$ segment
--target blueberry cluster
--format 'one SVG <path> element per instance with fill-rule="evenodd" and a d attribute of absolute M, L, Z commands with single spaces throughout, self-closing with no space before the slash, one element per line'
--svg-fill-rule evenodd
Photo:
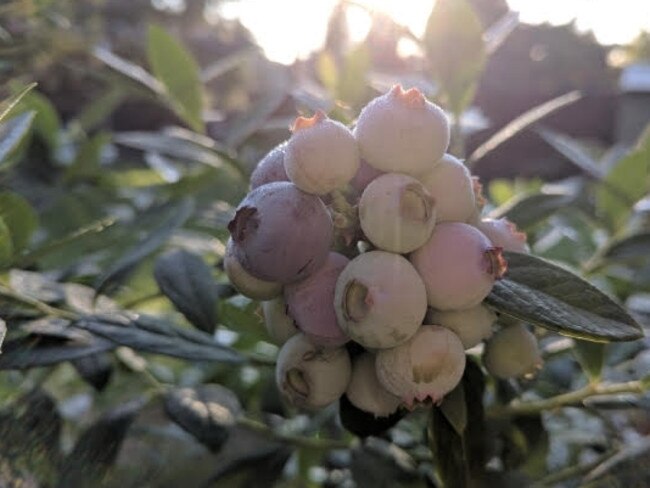
<path fill-rule="evenodd" d="M 447 153 L 451 130 L 445 113 L 418 90 L 397 87 L 370 102 L 361 112 L 353 130 L 319 112 L 310 118 L 299 117 L 293 125 L 291 138 L 264 156 L 251 176 L 251 191 L 241 203 L 228 227 L 231 234 L 224 263 L 230 280 L 242 294 L 261 301 L 268 334 L 281 346 L 275 375 L 279 389 L 291 404 L 306 409 L 319 409 L 344 397 L 358 409 L 379 417 L 391 415 L 403 406 L 410 408 L 423 401 L 437 403 L 460 382 L 465 366 L 465 351 L 486 340 L 483 364 L 495 375 L 503 378 L 528 374 L 540 363 L 535 337 L 520 323 L 501 327 L 495 334 L 497 315 L 481 303 L 508 268 L 501 251 L 527 252 L 526 236 L 505 220 L 480 219 L 483 203 L 480 185 L 461 161 Z M 348 344 L 356 343 L 363 352 L 350 357 Z"/>

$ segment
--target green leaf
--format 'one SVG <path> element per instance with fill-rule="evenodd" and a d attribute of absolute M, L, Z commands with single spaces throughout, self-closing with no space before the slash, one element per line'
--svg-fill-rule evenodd
<path fill-rule="evenodd" d="M 6 335 L 7 329 L 6 324 L 4 320 L 0 319 L 0 354 L 2 354 L 2 348 Z"/>
<path fill-rule="evenodd" d="M 109 470 L 116 460 L 123 442 L 131 425 L 144 405 L 143 401 L 134 401 L 111 410 L 105 414 L 81 434 L 73 449 L 63 461 L 58 486 L 77 486 L 82 487 L 104 485 Z"/>
<path fill-rule="evenodd" d="M 612 242 L 602 253 L 602 259 L 613 261 L 629 263 L 644 262 L 650 259 L 650 232 L 643 232 L 631 235 Z"/>
<path fill-rule="evenodd" d="M 640 139 L 636 148 L 614 166 L 606 176 L 601 186 L 596 191 L 596 208 L 605 216 L 615 229 L 621 228 L 631 214 L 634 203 L 650 191 L 650 125 Z"/>
<path fill-rule="evenodd" d="M 207 334 L 194 335 L 187 332 L 192 329 L 183 329 L 169 324 L 138 318 L 134 320 L 127 318 L 115 316 L 100 316 L 98 317 L 88 317 L 75 323 L 74 326 L 110 340 L 116 344 L 126 346 L 136 350 L 194 361 L 204 361 L 240 364 L 244 361 L 243 356 L 233 349 L 218 344 Z"/>
<path fill-rule="evenodd" d="M 576 196 L 565 192 L 555 192 L 551 193 L 545 193 L 525 194 L 514 197 L 491 212 L 488 217 L 496 219 L 505 217 L 521 228 L 528 228 L 550 216 L 560 209 L 565 208 L 576 200 Z"/>
<path fill-rule="evenodd" d="M 98 178 L 101 174 L 101 156 L 103 148 L 110 142 L 111 136 L 106 133 L 98 133 L 83 143 L 79 149 L 73 162 L 66 170 L 64 177 L 65 181 L 70 182 L 70 181 L 89 180 Z"/>
<path fill-rule="evenodd" d="M 548 129 L 538 129 L 536 132 L 550 145 L 587 176 L 597 180 L 601 180 L 604 176 L 601 169 L 596 162 L 584 149 L 578 142 L 571 138 Z"/>
<path fill-rule="evenodd" d="M 35 111 L 28 111 L 10 119 L 0 125 L 0 170 L 8 168 L 7 161 L 17 148 L 28 133 L 35 115 Z"/>
<path fill-rule="evenodd" d="M 193 211 L 194 206 L 191 200 L 185 200 L 177 207 L 167 207 L 165 212 L 158 226 L 149 232 L 146 237 L 132 246 L 111 266 L 98 278 L 96 290 L 98 295 L 110 285 L 116 284 L 126 278 L 134 266 L 163 246 L 175 230 L 182 226 L 191 215 Z"/>
<path fill-rule="evenodd" d="M 331 52 L 327 51 L 323 51 L 318 55 L 317 64 L 317 74 L 320 81 L 330 94 L 336 95 L 339 78 L 338 70 L 335 59 Z"/>
<path fill-rule="evenodd" d="M 366 99 L 367 87 L 367 75 L 371 67 L 371 61 L 369 48 L 365 43 L 361 43 L 351 50 L 345 58 L 343 68 L 338 77 L 335 93 L 338 99 L 342 100 L 347 104 L 354 107 L 360 107 Z"/>
<path fill-rule="evenodd" d="M 605 358 L 606 350 L 606 344 L 587 341 L 575 340 L 573 351 L 583 370 L 591 381 L 598 381 L 601 377 L 602 370 Z"/>
<path fill-rule="evenodd" d="M 236 424 L 236 420 L 242 413 L 242 407 L 236 395 L 230 390 L 220 385 L 214 384 L 207 384 L 192 388 L 177 388 L 170 391 L 166 394 L 164 402 L 165 412 L 173 421 L 203 444 L 214 453 L 219 451 L 228 438 L 232 427 Z"/>
<path fill-rule="evenodd" d="M 202 118 L 203 104 L 203 98 L 199 67 L 189 52 L 160 26 L 150 25 L 148 31 L 147 52 L 148 60 L 154 76 L 163 83 L 167 95 L 172 106 L 180 117 L 193 129 L 199 132 L 204 132 L 204 126 Z"/>
<path fill-rule="evenodd" d="M 93 55 L 107 66 L 132 82 L 132 84 L 144 90 L 148 93 L 152 93 L 158 95 L 162 95 L 166 92 L 162 83 L 143 68 L 122 58 L 102 47 L 96 47 L 93 51 Z"/>
<path fill-rule="evenodd" d="M 8 228 L 11 236 L 13 249 L 14 253 L 19 252 L 27 246 L 33 233 L 38 227 L 38 216 L 28 201 L 18 194 L 10 192 L 0 192 L 0 216 Z"/>
<path fill-rule="evenodd" d="M 504 279 L 496 282 L 491 293 L 486 299 L 486 303 L 498 311 L 508 316 L 576 338 L 601 342 L 634 340 L 643 337 L 643 331 L 637 322 L 628 314 L 624 308 L 595 287 L 572 272 L 539 258 L 529 255 L 510 252 L 504 252 L 509 267 Z"/>
<path fill-rule="evenodd" d="M 502 144 L 506 142 L 516 135 L 545 117 L 579 100 L 582 96 L 579 91 L 574 91 L 550 100 L 528 110 L 511 121 L 499 130 L 472 152 L 466 163 L 470 167 L 483 158 Z"/>
<path fill-rule="evenodd" d="M 467 108 L 473 99 L 478 81 L 486 62 L 485 46 L 483 40 L 483 31 L 480 20 L 467 0 L 437 0 L 428 20 L 423 40 L 426 53 L 433 76 L 440 84 L 445 93 L 453 113 L 460 114 Z"/>
<path fill-rule="evenodd" d="M 154 270 L 154 276 L 160 289 L 172 302 L 177 309 L 194 325 L 201 330 L 209 333 L 213 333 L 217 324 L 216 303 L 218 296 L 218 288 L 210 270 L 203 260 L 198 256 L 182 249 L 157 257 Z"/>
<path fill-rule="evenodd" d="M 13 252 L 13 240 L 9 228 L 3 219 L 0 216 L 0 268 L 3 268 L 7 266 L 11 263 Z"/>
<path fill-rule="evenodd" d="M 462 382 L 444 397 L 444 399 L 440 406 L 440 410 L 459 436 L 462 436 L 467 426 L 468 421 L 467 416 L 468 415 L 464 388 Z"/>
<path fill-rule="evenodd" d="M 4 121 L 4 120 L 12 110 L 21 100 L 24 96 L 37 86 L 36 82 L 30 84 L 23 89 L 18 93 L 14 95 L 8 99 L 0 103 L 0 122 Z"/>
<path fill-rule="evenodd" d="M 485 425 L 483 405 L 483 397 L 485 386 L 483 373 L 480 368 L 472 359 L 468 358 L 464 375 L 457 389 L 462 389 L 466 415 L 465 422 L 459 422 L 459 416 L 455 414 L 453 424 L 449 418 L 450 410 L 446 414 L 442 408 L 432 407 L 428 428 L 428 439 L 434 462 L 436 472 L 444 488 L 463 488 L 482 485 L 476 483 L 483 478 L 485 459 Z M 460 401 L 459 395 L 450 404 Z M 463 423 L 464 427 L 460 429 Z"/>
<path fill-rule="evenodd" d="M 57 149 L 59 141 L 59 134 L 61 130 L 61 121 L 54 105 L 43 95 L 36 91 L 33 91 L 24 95 L 19 105 L 22 111 L 35 111 L 36 115 L 33 124 L 33 129 L 49 146 L 51 150 Z"/>

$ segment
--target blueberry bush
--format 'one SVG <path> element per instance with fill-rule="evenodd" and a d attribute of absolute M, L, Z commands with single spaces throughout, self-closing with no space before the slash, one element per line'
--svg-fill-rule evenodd
<path fill-rule="evenodd" d="M 308 84 L 267 61 L 238 23 L 221 19 L 222 38 L 196 28 L 204 2 L 188 2 L 184 16 L 145 3 L 11 0 L 0 6 L 0 476 L 2 486 L 472 487 L 479 486 L 648 486 L 650 373 L 644 330 L 650 320 L 650 132 L 646 131 L 634 146 L 604 151 L 549 128 L 546 119 L 581 99 L 575 90 L 527 110 L 469 151 L 467 120 L 485 64 L 518 23 L 511 13 L 485 27 L 465 0 L 438 0 L 421 39 L 402 28 L 398 34 L 419 47 L 422 61 L 407 75 L 378 77 L 364 45 L 336 52 L 330 47 L 314 55 Z M 500 147 L 523 132 L 535 133 L 572 165 L 575 175 L 559 181 L 492 179 L 483 183 L 471 173 Z"/>

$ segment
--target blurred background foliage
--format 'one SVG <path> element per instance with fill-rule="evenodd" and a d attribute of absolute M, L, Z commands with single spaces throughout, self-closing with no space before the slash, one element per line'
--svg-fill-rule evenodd
<path fill-rule="evenodd" d="M 248 176 L 261 156 L 289 135 L 288 127 L 297 114 L 321 109 L 349 124 L 363 105 L 395 83 L 418 87 L 447 110 L 454 124 L 453 153 L 465 157 L 485 186 L 490 216 L 506 216 L 528 233 L 533 252 L 575 270 L 621 301 L 646 327 L 650 322 L 650 133 L 643 131 L 650 105 L 648 89 L 624 89 L 625 70 L 650 60 L 648 32 L 627 46 L 602 46 L 589 34 L 577 34 L 574 25 L 521 25 L 503 0 L 438 0 L 421 39 L 380 11 L 372 11 L 372 24 L 364 42 L 351 42 L 345 17 L 353 1 L 342 0 L 332 11 L 323 48 L 289 66 L 270 62 L 240 21 L 219 16 L 218 1 L 74 0 L 7 0 L 0 5 L 0 292 L 0 342 L 0 485 L 15 486 L 438 486 L 440 482 L 425 438 L 426 410 L 415 411 L 386 434 L 361 441 L 342 430 L 335 407 L 309 417 L 284 406 L 275 390 L 272 364 L 277 349 L 265 333 L 257 303 L 238 295 L 227 283 L 221 263 L 228 234 L 225 225 L 248 188 Z M 487 382 L 485 396 L 489 481 L 500 486 L 557 485 L 613 486 L 609 482 L 648 486 L 650 399 L 646 394 L 609 395 L 566 408 L 503 419 L 489 412 L 516 397 L 531 399 L 552 397 L 600 378 L 618 382 L 638 380 L 650 374 L 646 341 L 586 347 L 573 340 L 539 330 L 547 365 L 535 380 Z M 409 55 L 399 54 L 404 41 L 414 47 Z"/>

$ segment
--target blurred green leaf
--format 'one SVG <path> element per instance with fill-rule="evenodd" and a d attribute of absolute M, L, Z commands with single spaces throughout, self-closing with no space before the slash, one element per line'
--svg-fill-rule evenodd
<path fill-rule="evenodd" d="M 75 327 L 85 330 L 104 338 L 108 339 L 116 344 L 126 346 L 139 351 L 169 356 L 192 361 L 206 361 L 239 364 L 245 360 L 236 350 L 218 344 L 207 334 L 196 335 L 187 333 L 187 330 L 162 322 L 156 322 L 149 319 L 143 320 L 117 316 L 98 316 L 85 318 L 75 323 Z"/>
<path fill-rule="evenodd" d="M 163 95 L 165 90 L 162 82 L 157 79 L 141 67 L 122 58 L 102 47 L 96 47 L 93 51 L 94 56 L 113 70 L 135 83 L 138 87 L 146 89 L 146 93 L 152 93 L 158 95 Z"/>
<path fill-rule="evenodd" d="M 423 488 L 427 486 L 416 469 L 416 462 L 405 450 L 386 440 L 375 437 L 368 437 L 362 444 L 351 449 L 351 458 L 350 469 L 356 486 L 363 487 L 390 488 L 394 487 Z"/>
<path fill-rule="evenodd" d="M 605 344 L 579 340 L 576 339 L 574 343 L 573 351 L 582 368 L 590 380 L 591 381 L 597 381 L 601 378 L 602 370 L 605 358 L 606 349 L 607 345 Z"/>
<path fill-rule="evenodd" d="M 135 244 L 131 247 L 107 270 L 98 278 L 96 289 L 98 295 L 109 286 L 117 283 L 125 279 L 134 266 L 164 245 L 174 231 L 181 227 L 192 214 L 194 206 L 191 200 L 183 200 L 180 205 L 176 206 L 169 205 L 163 209 L 163 215 L 159 224 L 147 234 L 145 238 Z"/>
<path fill-rule="evenodd" d="M 4 122 L 0 126 L 0 170 L 7 169 L 8 165 L 8 159 L 17 148 L 28 133 L 35 116 L 36 112 L 32 111 L 28 111 L 23 113 Z"/>
<path fill-rule="evenodd" d="M 172 302 L 177 309 L 196 327 L 208 333 L 213 333 L 217 324 L 216 310 L 218 295 L 217 285 L 209 268 L 200 257 L 185 250 L 178 250 L 158 257 L 155 264 L 154 275 L 157 283 L 161 290 Z"/>
<path fill-rule="evenodd" d="M 19 105 L 22 110 L 29 111 L 35 111 L 36 115 L 32 125 L 34 132 L 38 134 L 43 140 L 49 144 L 51 150 L 55 150 L 59 143 L 59 134 L 61 130 L 61 123 L 60 118 L 54 106 L 47 97 L 36 91 L 32 91 L 24 96 L 21 100 Z"/>
<path fill-rule="evenodd" d="M 576 338 L 600 342 L 634 340 L 643 337 L 643 330 L 624 308 L 595 287 L 575 274 L 552 263 L 528 254 L 504 252 L 508 265 L 508 270 L 504 278 L 496 282 L 491 293 L 486 299 L 487 304 L 505 315 Z"/>
<path fill-rule="evenodd" d="M 609 261 L 621 262 L 630 264 L 648 261 L 650 258 L 650 232 L 642 232 L 640 233 L 627 236 L 614 241 L 607 246 L 602 252 L 600 258 L 606 262 Z"/>
<path fill-rule="evenodd" d="M 584 149 L 577 141 L 567 136 L 560 134 L 548 129 L 539 128 L 536 132 L 550 145 L 585 175 L 591 178 L 598 180 L 602 179 L 604 175 L 597 163 Z"/>
<path fill-rule="evenodd" d="M 11 263 L 13 252 L 13 240 L 9 228 L 3 219 L 0 216 L 0 268 L 3 268 L 7 266 Z"/>
<path fill-rule="evenodd" d="M 13 253 L 19 252 L 29 244 L 31 236 L 38 227 L 38 216 L 28 201 L 18 194 L 10 192 L 0 192 L 0 216 L 8 228 L 12 239 Z"/>
<path fill-rule="evenodd" d="M 240 145 L 261 128 L 264 124 L 271 116 L 286 100 L 287 94 L 285 89 L 273 90 L 264 95 L 255 105 L 252 109 L 247 111 L 231 123 L 226 136 L 226 143 L 228 147 L 234 148 Z"/>
<path fill-rule="evenodd" d="M 499 130 L 472 152 L 466 163 L 470 167 L 489 153 L 522 131 L 549 115 L 580 99 L 582 95 L 578 91 L 574 91 L 548 101 L 529 110 L 520 115 L 511 121 Z"/>
<path fill-rule="evenodd" d="M 497 51 L 498 49 L 519 25 L 519 13 L 514 11 L 508 11 L 498 20 L 491 25 L 484 33 L 483 37 L 487 54 L 490 55 Z"/>
<path fill-rule="evenodd" d="M 365 103 L 368 86 L 367 76 L 371 66 L 371 60 L 369 48 L 365 43 L 360 43 L 351 50 L 344 59 L 342 70 L 338 75 L 336 89 L 333 93 L 341 100 L 352 107 L 359 108 Z"/>
<path fill-rule="evenodd" d="M 7 329 L 6 324 L 4 320 L 0 319 L 0 354 L 2 354 L 2 348 L 6 335 Z"/>
<path fill-rule="evenodd" d="M 450 392 L 445 396 L 439 408 L 450 424 L 459 436 L 463 436 L 468 422 L 468 415 L 464 387 L 461 381 L 451 392 Z"/>
<path fill-rule="evenodd" d="M 204 126 L 202 116 L 204 102 L 203 97 L 199 66 L 191 55 L 175 38 L 170 35 L 161 27 L 157 25 L 150 25 L 148 30 L 147 53 L 149 63 L 153 73 L 163 84 L 172 106 L 181 118 L 194 130 L 204 133 Z"/>
<path fill-rule="evenodd" d="M 497 219 L 505 217 L 521 228 L 527 228 L 539 222 L 552 215 L 557 211 L 569 205 L 574 201 L 576 197 L 569 193 L 563 192 L 549 193 L 524 194 L 515 196 L 488 214 L 490 218 Z"/>
<path fill-rule="evenodd" d="M 479 19 L 469 2 L 465 0 L 437 0 L 427 23 L 423 41 L 431 72 L 442 88 L 453 113 L 460 114 L 468 107 L 474 97 L 478 80 L 486 62 L 485 46 L 483 40 L 483 30 Z"/>
<path fill-rule="evenodd" d="M 318 77 L 320 81 L 330 94 L 336 94 L 339 78 L 338 69 L 334 57 L 330 51 L 323 51 L 318 55 L 317 64 L 317 69 Z"/>
<path fill-rule="evenodd" d="M 0 103 L 0 122 L 3 122 L 4 120 L 12 110 L 21 100 L 24 96 L 37 86 L 35 82 L 28 85 L 18 93 L 14 95 Z"/>
<path fill-rule="evenodd" d="M 615 229 L 621 228 L 631 214 L 634 203 L 650 191 L 650 125 L 641 137 L 636 147 L 625 157 L 618 162 L 608 173 L 605 178 L 602 186 L 597 189 L 596 196 L 596 205 L 598 210 L 605 215 Z"/>
<path fill-rule="evenodd" d="M 84 133 L 88 133 L 92 131 L 106 120 L 126 98 L 127 94 L 125 90 L 119 86 L 111 86 L 104 92 L 83 107 L 83 109 L 70 124 L 72 130 L 80 129 Z"/>
<path fill-rule="evenodd" d="M 236 424 L 237 419 L 242 413 L 242 408 L 238 398 L 232 391 L 220 385 L 214 384 L 206 384 L 193 388 L 177 388 L 170 391 L 166 394 L 164 402 L 165 412 L 173 421 L 203 444 L 214 453 L 218 452 L 229 437 L 231 428 Z"/>
<path fill-rule="evenodd" d="M 72 164 L 65 170 L 64 180 L 68 182 L 72 181 L 91 180 L 98 178 L 101 174 L 101 158 L 103 149 L 111 141 L 111 136 L 106 133 L 98 133 L 83 143 L 79 149 L 77 154 Z"/>
<path fill-rule="evenodd" d="M 223 57 L 206 67 L 201 73 L 201 80 L 203 84 L 208 83 L 218 78 L 228 72 L 238 67 L 247 61 L 259 56 L 259 48 L 248 49 L 248 48 Z"/>
<path fill-rule="evenodd" d="M 61 458 L 59 443 L 63 423 L 55 401 L 46 391 L 37 388 L 23 394 L 0 411 L 0 459 L 8 459 L 17 468 L 21 468 L 28 472 L 33 483 L 34 474 L 41 482 L 40 484 L 52 486 L 57 466 Z"/>
<path fill-rule="evenodd" d="M 59 482 L 57 486 L 61 488 L 73 486 L 85 487 L 96 486 L 104 483 L 110 468 L 114 463 L 117 457 L 128 430 L 143 406 L 143 401 L 134 401 L 109 411 L 82 433 L 71 452 L 66 456 L 61 465 Z"/>

